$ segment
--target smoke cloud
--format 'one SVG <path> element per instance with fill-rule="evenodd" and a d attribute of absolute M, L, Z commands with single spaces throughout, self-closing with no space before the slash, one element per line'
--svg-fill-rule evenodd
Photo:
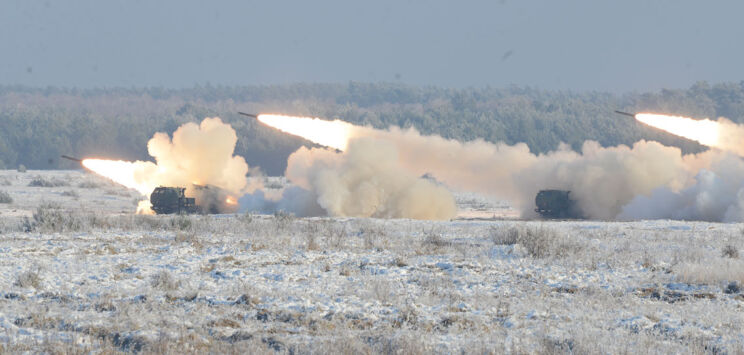
<path fill-rule="evenodd" d="M 575 152 L 564 146 L 546 154 L 533 154 L 525 144 L 508 145 L 503 143 L 492 144 L 481 140 L 463 143 L 434 136 L 422 136 L 415 129 L 402 130 L 394 127 L 386 131 L 374 131 L 367 128 L 358 131 L 392 142 L 400 151 L 401 165 L 417 173 L 429 172 L 441 181 L 453 188 L 484 193 L 508 200 L 512 205 L 521 210 L 523 217 L 535 217 L 534 200 L 538 191 L 544 189 L 570 190 L 584 216 L 594 219 L 647 219 L 666 218 L 713 221 L 744 221 L 744 162 L 739 156 L 716 149 L 697 154 L 683 155 L 680 149 L 651 141 L 639 141 L 630 146 L 601 147 L 596 141 L 586 141 L 580 152 Z M 744 127 L 723 119 L 718 120 L 728 129 L 720 134 L 718 147 L 740 155 L 744 153 Z"/>
<path fill-rule="evenodd" d="M 391 128 L 382 130 L 352 125 L 348 130 L 348 158 L 328 150 L 301 149 L 289 158 L 287 177 L 300 186 L 317 194 L 319 204 L 333 215 L 388 216 L 387 212 L 370 212 L 366 206 L 381 206 L 376 202 L 355 205 L 368 196 L 363 191 L 345 192 L 350 187 L 360 190 L 362 185 L 352 172 L 347 175 L 343 171 L 365 171 L 364 164 L 377 163 L 382 171 L 388 171 L 383 162 L 394 161 L 402 169 L 414 176 L 429 174 L 452 189 L 479 192 L 507 200 L 522 212 L 522 217 L 534 217 L 535 197 L 538 191 L 544 189 L 570 190 L 581 212 L 588 218 L 608 220 L 615 219 L 674 218 L 719 221 L 744 221 L 744 164 L 739 157 L 717 149 L 693 155 L 683 155 L 680 149 L 651 141 L 639 141 L 630 146 L 602 147 L 595 141 L 586 141 L 580 152 L 574 152 L 564 145 L 547 154 L 532 154 L 526 144 L 489 143 L 482 140 L 461 142 L 436 136 L 424 136 L 414 129 Z M 720 133 L 717 147 L 739 154 L 744 153 L 744 128 L 724 119 L 718 119 L 726 130 Z M 373 147 L 389 147 L 393 153 L 386 154 L 376 148 L 379 155 L 369 159 L 351 153 L 356 142 L 368 139 L 377 142 Z M 392 201 L 402 201 L 397 190 Z M 375 174 L 361 175 L 368 179 Z M 380 211 L 395 210 L 387 207 Z"/>
<path fill-rule="evenodd" d="M 258 179 L 248 180 L 247 174 L 259 175 L 256 170 L 251 171 L 243 158 L 233 154 L 237 139 L 236 131 L 229 125 L 224 123 L 218 118 L 206 118 L 199 124 L 189 122 L 179 127 L 173 134 L 172 140 L 166 133 L 156 133 L 148 143 L 148 151 L 157 163 L 142 164 L 135 174 L 135 178 L 152 179 L 159 185 L 170 186 L 187 186 L 187 196 L 195 196 L 197 205 L 201 207 L 204 212 L 213 213 L 237 211 L 238 206 L 235 200 L 232 204 L 227 201 L 229 196 L 239 196 L 260 187 Z"/>
<path fill-rule="evenodd" d="M 401 167 L 397 149 L 385 141 L 372 138 L 363 138 L 349 141 L 348 149 L 343 153 L 321 148 L 310 149 L 303 147 L 289 157 L 286 177 L 294 184 L 317 195 L 317 203 L 332 216 L 378 217 L 384 218 L 449 219 L 455 216 L 456 208 L 453 196 L 447 189 L 426 179 L 417 177 Z"/>
<path fill-rule="evenodd" d="M 241 209 L 265 212 L 283 210 L 299 216 L 312 216 L 319 215 L 388 218 L 405 218 L 435 220 L 452 219 L 456 214 L 456 207 L 453 195 L 449 190 L 429 180 L 415 176 L 401 166 L 397 150 L 387 141 L 367 137 L 350 141 L 345 152 L 324 148 L 300 148 L 289 157 L 286 177 L 295 185 L 279 195 L 267 194 L 262 190 L 240 198 Z"/>
<path fill-rule="evenodd" d="M 717 122 L 719 126 L 719 139 L 716 147 L 723 150 L 731 152 L 739 156 L 744 157 L 744 126 L 735 123 L 725 118 L 720 117 Z"/>
<path fill-rule="evenodd" d="M 187 187 L 186 195 L 195 197 L 198 206 L 207 213 L 228 212 L 238 210 L 237 201 L 229 200 L 247 192 L 251 192 L 260 186 L 260 180 L 247 178 L 248 173 L 255 175 L 260 174 L 256 169 L 251 169 L 242 157 L 233 155 L 237 136 L 231 126 L 222 122 L 219 118 L 206 118 L 200 124 L 187 123 L 178 128 L 173 134 L 172 140 L 166 133 L 157 133 L 148 141 L 148 152 L 155 159 L 155 163 L 139 161 L 130 162 L 89 159 L 83 161 L 84 165 L 95 172 L 131 188 L 135 188 L 147 196 L 158 186 L 172 186 Z M 148 201 L 142 201 L 138 207 L 138 213 L 151 213 Z"/>
<path fill-rule="evenodd" d="M 508 145 L 504 143 L 492 144 L 481 140 L 464 143 L 435 136 L 423 136 L 413 129 L 403 130 L 393 128 L 387 131 L 378 131 L 373 134 L 391 141 L 400 151 L 402 165 L 418 174 L 429 173 L 447 185 L 458 190 L 476 191 L 509 200 L 512 205 L 521 210 L 523 217 L 534 217 L 534 199 L 538 191 L 544 189 L 555 189 L 570 190 L 580 209 L 586 217 L 598 219 L 612 219 L 621 211 L 623 206 L 639 194 L 647 194 L 659 186 L 667 186 L 676 190 L 685 185 L 689 179 L 688 168 L 678 148 L 664 146 L 655 142 L 639 141 L 631 147 L 623 146 L 604 148 L 594 141 L 587 141 L 579 154 L 562 145 L 556 151 L 539 155 L 533 154 L 525 144 Z"/>
<path fill-rule="evenodd" d="M 316 202 L 318 198 L 316 194 L 310 191 L 297 186 L 290 186 L 280 191 L 259 189 L 240 198 L 239 203 L 241 212 L 252 211 L 262 213 L 273 213 L 279 211 L 287 212 L 299 217 L 305 217 L 324 216 L 328 215 L 325 209 Z"/>
<path fill-rule="evenodd" d="M 635 197 L 631 202 L 624 206 L 619 218 L 627 220 L 638 219 L 674 219 L 731 222 L 739 222 L 744 221 L 744 161 L 740 158 L 731 154 L 719 153 L 714 153 L 707 156 L 711 161 L 707 168 L 701 169 L 694 178 L 694 183 L 679 191 L 664 187 L 657 188 L 648 196 L 643 195 Z"/>

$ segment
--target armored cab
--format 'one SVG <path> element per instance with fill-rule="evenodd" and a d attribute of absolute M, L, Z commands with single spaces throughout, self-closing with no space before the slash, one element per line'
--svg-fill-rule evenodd
<path fill-rule="evenodd" d="M 543 218 L 558 219 L 579 219 L 583 217 L 577 205 L 576 201 L 571 198 L 570 191 L 562 190 L 541 190 L 537 195 L 535 201 L 536 207 L 535 211 L 539 213 Z"/>
<path fill-rule="evenodd" d="M 159 186 L 150 195 L 151 208 L 158 214 L 184 214 L 195 213 L 197 209 L 194 198 L 185 197 L 185 188 L 181 187 L 167 187 Z"/>

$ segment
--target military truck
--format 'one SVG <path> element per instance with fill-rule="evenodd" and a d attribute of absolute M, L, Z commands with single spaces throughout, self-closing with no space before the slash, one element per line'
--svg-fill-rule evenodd
<path fill-rule="evenodd" d="M 188 214 L 197 212 L 197 207 L 195 203 L 195 198 L 190 198 L 185 196 L 185 188 L 181 187 L 169 187 L 159 186 L 153 190 L 150 196 L 151 208 L 158 214 Z"/>
<path fill-rule="evenodd" d="M 583 216 L 577 205 L 576 201 L 571 198 L 570 191 L 562 190 L 540 190 L 535 199 L 536 209 L 534 210 L 544 218 L 553 219 L 581 219 Z"/>

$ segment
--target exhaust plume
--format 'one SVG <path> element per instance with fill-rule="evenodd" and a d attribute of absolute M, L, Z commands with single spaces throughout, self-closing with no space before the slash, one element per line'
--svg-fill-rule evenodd
<path fill-rule="evenodd" d="M 353 136 L 352 132 L 356 129 L 354 125 L 340 120 L 328 121 L 317 118 L 299 117 L 265 114 L 261 114 L 256 118 L 261 122 L 275 128 L 283 132 L 294 135 L 303 137 L 318 144 L 343 151 L 347 149 L 348 141 Z"/>
<path fill-rule="evenodd" d="M 236 197 L 253 190 L 257 187 L 254 182 L 246 177 L 250 170 L 248 165 L 242 157 L 233 155 L 238 136 L 230 125 L 224 123 L 218 118 L 206 118 L 199 124 L 190 122 L 183 125 L 174 132 L 172 139 L 165 133 L 156 133 L 148 143 L 148 151 L 156 162 L 137 161 L 133 162 L 93 159 L 84 159 L 82 163 L 87 168 L 98 174 L 109 178 L 127 187 L 135 189 L 148 198 L 156 186 L 179 186 L 187 188 L 187 195 L 195 197 L 197 204 L 207 212 L 225 212 L 237 210 Z M 149 205 L 145 208 L 146 203 L 141 203 L 137 210 L 146 214 Z"/>
<path fill-rule="evenodd" d="M 401 167 L 396 148 L 383 141 L 372 138 L 361 138 L 350 141 L 345 152 L 339 153 L 323 148 L 310 149 L 302 147 L 289 157 L 286 177 L 296 185 L 315 194 L 317 203 L 332 216 L 343 216 L 443 220 L 453 218 L 457 212 L 453 195 L 445 188 L 425 179 L 416 177 Z"/>
<path fill-rule="evenodd" d="M 526 144 L 489 143 L 479 140 L 464 143 L 435 136 L 424 136 L 414 129 L 402 129 L 397 127 L 381 130 L 347 124 L 347 132 L 338 146 L 352 148 L 356 141 L 368 139 L 384 143 L 377 146 L 393 147 L 399 166 L 415 177 L 429 173 L 452 189 L 479 192 L 505 199 L 522 211 L 522 217 L 534 217 L 534 198 L 540 189 L 569 189 L 583 215 L 593 219 L 640 218 L 655 218 L 669 216 L 671 212 L 660 214 L 638 208 L 638 204 L 647 203 L 638 199 L 681 194 L 678 201 L 689 199 L 690 191 L 704 191 L 701 196 L 712 196 L 710 186 L 720 186 L 718 182 L 711 182 L 710 174 L 728 181 L 744 181 L 744 171 L 722 171 L 722 166 L 712 164 L 726 154 L 720 151 L 710 151 L 694 155 L 683 155 L 680 149 L 663 145 L 657 142 L 640 141 L 630 146 L 602 147 L 595 141 L 584 142 L 581 152 L 575 152 L 564 146 L 545 154 L 532 154 Z M 318 194 L 320 205 L 332 212 L 339 204 L 331 189 L 316 185 L 325 175 L 317 172 L 318 168 L 337 169 L 340 165 L 330 154 L 302 148 L 288 160 L 287 177 L 293 182 Z M 736 132 L 743 132 L 742 128 L 722 119 L 705 125 L 716 128 L 717 136 L 710 135 L 711 130 L 693 129 L 686 132 L 703 134 L 695 137 L 704 143 L 739 154 L 735 142 Z M 712 208 L 709 204 L 687 214 L 688 218 L 723 220 L 744 218 L 735 208 L 722 207 Z M 739 198 L 717 201 L 716 205 L 737 206 Z M 295 134 L 320 144 L 324 144 L 312 136 L 299 131 Z M 733 196 L 744 195 L 732 187 L 726 189 Z M 736 128 L 723 133 L 721 127 L 732 125 Z M 669 130 L 684 131 L 671 124 Z M 313 161 L 309 168 L 306 161 Z"/>
<path fill-rule="evenodd" d="M 685 117 L 663 115 L 644 113 L 634 115 L 638 121 L 673 134 L 695 141 L 703 145 L 716 148 L 734 153 L 740 156 L 744 156 L 744 127 L 723 118 L 713 121 L 709 119 L 697 120 Z"/>

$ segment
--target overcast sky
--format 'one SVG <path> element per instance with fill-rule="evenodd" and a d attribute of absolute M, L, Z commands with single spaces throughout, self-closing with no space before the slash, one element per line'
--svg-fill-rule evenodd
<path fill-rule="evenodd" d="M 687 87 L 700 79 L 715 82 L 744 80 L 744 1 L 554 0 L 407 1 L 403 0 L 229 1 L 176 0 L 170 1 L 71 1 L 1 0 L 0 5 L 0 84 L 48 85 L 85 87 L 142 86 L 187 87 L 203 83 L 241 85 L 313 82 L 383 81 L 449 87 L 528 85 L 548 89 L 598 90 L 615 92 Z"/>

